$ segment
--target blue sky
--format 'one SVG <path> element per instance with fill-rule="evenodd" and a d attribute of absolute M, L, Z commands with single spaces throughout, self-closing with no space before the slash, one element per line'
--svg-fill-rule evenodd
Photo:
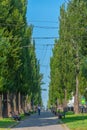
<path fill-rule="evenodd" d="M 27 11 L 27 20 L 28 24 L 31 24 L 35 26 L 42 27 L 44 26 L 49 27 L 59 27 L 59 19 L 58 21 L 59 16 L 60 6 L 66 1 L 64 0 L 28 0 Z M 50 58 L 52 55 L 52 49 L 54 44 L 54 40 L 56 39 L 47 39 L 43 38 L 45 39 L 35 39 L 36 49 L 36 53 L 37 57 L 40 62 L 40 70 L 41 72 L 44 76 L 43 80 L 45 83 L 42 87 L 42 88 L 46 88 L 47 90 L 47 91 L 42 91 L 42 98 L 44 106 L 48 105 L 47 104 L 48 97 L 48 88 L 49 90 L 48 86 L 50 81 L 49 76 L 50 78 Z M 58 37 L 58 29 L 54 29 L 38 28 L 34 27 L 33 32 L 33 37 Z"/>

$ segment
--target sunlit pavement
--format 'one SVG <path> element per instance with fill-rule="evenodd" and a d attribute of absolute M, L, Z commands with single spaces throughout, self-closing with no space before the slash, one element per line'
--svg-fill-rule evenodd
<path fill-rule="evenodd" d="M 58 117 L 56 117 L 50 112 L 42 112 L 40 116 L 37 114 L 37 113 L 31 116 L 27 119 L 23 121 L 21 121 L 19 125 L 18 124 L 15 128 L 11 128 L 11 130 L 66 130 L 62 125 L 58 124 Z"/>

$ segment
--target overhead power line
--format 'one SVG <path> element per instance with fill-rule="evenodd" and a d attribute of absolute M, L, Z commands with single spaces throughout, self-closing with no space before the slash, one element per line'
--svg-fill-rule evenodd
<path fill-rule="evenodd" d="M 58 26 L 42 26 L 32 25 L 32 27 L 36 28 L 49 29 L 57 29 L 58 31 Z M 17 25 L 12 23 L 7 24 L 5 23 L 0 23 L 0 26 L 14 26 L 21 27 L 21 25 Z M 79 30 L 80 28 L 80 30 L 84 29 L 87 30 L 87 27 L 86 26 L 84 27 L 85 26 L 77 28 L 71 27 L 69 27 L 69 29 L 74 30 Z M 81 24 L 82 26 L 82 23 Z M 68 28 L 67 27 L 67 29 L 68 29 Z"/>
<path fill-rule="evenodd" d="M 45 50 L 44 48 L 45 52 L 43 56 L 43 58 L 41 55 L 42 59 L 41 57 L 42 61 L 42 65 L 44 62 L 44 60 L 46 56 L 47 52 L 47 50 L 48 46 L 47 45 Z"/>
<path fill-rule="evenodd" d="M 34 37 L 31 39 L 58 39 L 58 37 Z"/>
<path fill-rule="evenodd" d="M 41 46 L 39 45 L 44 46 L 53 46 L 55 44 L 53 43 L 44 43 L 40 44 L 42 43 L 38 43 L 34 45 L 36 45 Z"/>
<path fill-rule="evenodd" d="M 30 20 L 28 21 L 27 19 L 27 21 L 33 23 L 31 22 L 38 23 L 57 23 L 58 25 L 58 21 L 54 21 L 48 20 L 50 21 L 44 20 Z"/>
<path fill-rule="evenodd" d="M 37 28 L 50 29 L 58 29 L 57 25 L 56 27 L 52 26 L 40 26 L 32 25 L 32 27 Z M 21 27 L 21 24 L 19 25 L 12 23 L 0 23 L 0 26 L 14 26 Z M 23 23 L 22 26 L 24 25 Z"/>
<path fill-rule="evenodd" d="M 42 20 L 26 20 L 26 23 L 31 23 L 29 24 L 34 23 L 53 23 L 58 24 L 58 21 L 54 21 L 48 20 L 50 21 Z M 18 20 L 12 21 L 14 24 L 20 21 Z M 5 19 L 0 18 L 0 21 L 5 21 Z M 22 24 L 24 23 L 23 21 Z M 11 22 L 10 20 L 9 22 Z"/>
<path fill-rule="evenodd" d="M 54 46 L 54 44 L 37 44 L 40 46 Z M 27 48 L 27 47 L 31 48 L 33 46 L 31 45 L 28 45 L 20 47 L 23 48 Z M 35 46 L 37 45 L 36 43 Z"/>
<path fill-rule="evenodd" d="M 27 18 L 26 22 L 31 23 L 33 22 L 38 23 L 58 23 L 58 21 L 57 20 L 51 21 L 53 20 L 28 20 Z M 14 22 L 15 23 L 20 21 L 15 19 Z M 4 19 L 0 17 L 0 20 L 6 20 Z M 22 23 L 23 23 L 23 22 L 22 21 Z"/>
<path fill-rule="evenodd" d="M 0 27 L 1 25 L 4 26 L 19 26 L 23 25 L 22 26 L 27 24 L 24 23 L 19 24 L 21 25 L 16 25 L 18 24 L 13 22 L 11 23 L 4 23 L 0 22 Z"/>
<path fill-rule="evenodd" d="M 32 27 L 38 28 L 49 29 L 58 29 L 58 27 L 54 27 L 44 26 L 34 26 Z"/>
<path fill-rule="evenodd" d="M 47 40 L 51 39 L 55 39 L 53 40 L 58 39 L 60 38 L 55 36 L 54 36 L 52 37 L 36 37 L 26 38 L 28 37 L 22 38 L 23 37 L 15 38 L 16 37 L 11 38 L 7 37 L 1 38 L 0 39 L 5 40 L 3 39 L 7 40 L 6 39 L 10 40 L 14 39 L 15 40 L 21 40 L 25 39 L 34 40 L 43 40 L 41 39 L 45 40 L 49 39 Z M 72 37 L 76 39 L 78 38 L 81 39 L 82 38 L 86 38 L 87 40 L 87 36 L 80 36 L 76 37 Z"/>
<path fill-rule="evenodd" d="M 5 39 L 12 40 L 13 39 L 18 40 L 29 39 L 33 40 L 36 39 L 40 40 L 41 39 L 58 39 L 58 37 L 38 37 L 26 38 L 27 37 L 23 38 L 22 37 L 18 38 L 12 38 L 6 37 L 4 38 L 0 38 L 1 39 Z"/>

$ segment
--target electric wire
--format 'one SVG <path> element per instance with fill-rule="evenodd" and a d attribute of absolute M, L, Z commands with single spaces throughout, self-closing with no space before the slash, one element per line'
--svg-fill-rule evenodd
<path fill-rule="evenodd" d="M 52 21 L 48 20 L 50 21 L 42 20 L 32 20 L 28 21 L 28 22 L 32 23 L 30 22 L 39 23 L 58 23 L 58 21 Z"/>
<path fill-rule="evenodd" d="M 51 26 L 53 27 L 45 26 L 34 26 L 36 25 L 32 26 L 35 28 L 44 29 L 58 29 L 58 27 L 55 27 Z"/>
<path fill-rule="evenodd" d="M 43 36 L 45 37 L 36 37 L 26 38 L 28 37 L 22 38 L 24 37 L 16 38 L 8 38 L 10 37 L 0 38 L 0 39 L 4 39 L 13 40 L 11 39 L 18 40 L 29 39 L 33 40 L 36 39 L 40 40 L 38 39 L 58 39 L 58 37 L 53 36 L 55 37 L 49 37 L 51 36 L 47 37 Z"/>
<path fill-rule="evenodd" d="M 23 37 L 19 38 L 15 38 L 3 37 L 5 38 L 0 38 L 0 39 L 5 40 L 3 39 L 7 40 L 6 39 L 10 40 L 14 39 L 15 40 L 19 40 L 28 39 L 33 40 L 35 39 L 38 40 L 36 39 L 40 40 L 45 39 L 43 40 L 48 39 L 59 39 L 59 37 L 38 37 L 26 38 L 21 38 Z M 78 37 L 76 36 L 77 37 L 73 36 L 73 38 L 78 39 L 76 38 L 82 39 L 83 38 L 87 38 L 87 36 L 81 36 L 79 35 Z M 71 38 L 72 38 L 72 37 L 71 36 Z M 69 39 L 69 38 L 68 37 L 68 39 Z"/>
<path fill-rule="evenodd" d="M 33 25 L 31 26 L 35 28 L 32 29 L 36 28 L 41 29 L 57 29 L 57 31 L 59 27 L 57 26 L 44 26 Z M 71 27 L 69 27 L 69 29 L 76 30 L 82 29 L 80 30 L 85 29 L 87 32 L 87 26 L 83 27 L 85 26 L 77 28 Z M 21 25 L 17 25 L 12 23 L 13 24 L 10 24 L 0 23 L 0 27 L 1 25 L 5 25 L 5 27 L 8 26 L 16 26 L 21 27 Z M 80 23 L 79 22 L 79 24 L 80 24 Z M 81 24 L 82 26 L 82 23 Z M 67 29 L 68 29 L 68 28 L 67 27 Z"/>
<path fill-rule="evenodd" d="M 44 62 L 45 56 L 46 58 L 47 50 L 48 46 L 46 46 L 46 49 L 44 55 L 42 59 L 42 63 L 41 61 L 42 65 Z"/>
<path fill-rule="evenodd" d="M 35 28 L 44 29 L 58 29 L 58 27 L 56 26 L 42 26 L 32 25 L 33 29 Z M 0 26 L 5 26 L 3 27 L 10 26 L 14 26 L 21 27 L 21 24 L 19 25 L 12 23 L 0 23 Z M 31 26 L 30 24 L 29 26 Z M 24 24 L 23 23 L 23 25 L 24 25 Z"/>
<path fill-rule="evenodd" d="M 34 22 L 35 23 L 58 23 L 58 21 L 54 20 L 56 21 L 46 20 L 28 20 L 25 22 L 32 23 Z M 15 20 L 14 23 L 15 24 L 17 22 L 19 22 L 19 20 Z M 5 21 L 5 19 L 1 18 L 0 19 L 1 21 Z M 24 23 L 23 21 L 22 23 Z M 9 22 L 10 22 L 10 21 L 9 20 Z"/>

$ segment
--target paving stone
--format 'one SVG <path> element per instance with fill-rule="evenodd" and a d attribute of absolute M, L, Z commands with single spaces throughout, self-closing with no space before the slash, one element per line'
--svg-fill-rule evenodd
<path fill-rule="evenodd" d="M 14 128 L 10 129 L 13 130 L 66 130 L 68 129 L 62 126 L 64 125 L 59 124 L 58 121 L 58 117 L 56 117 L 50 112 L 41 112 L 41 113 L 40 117 L 37 113 L 33 115 L 32 115 L 27 119 L 23 121 L 19 122 L 21 123 L 19 124 Z"/>

